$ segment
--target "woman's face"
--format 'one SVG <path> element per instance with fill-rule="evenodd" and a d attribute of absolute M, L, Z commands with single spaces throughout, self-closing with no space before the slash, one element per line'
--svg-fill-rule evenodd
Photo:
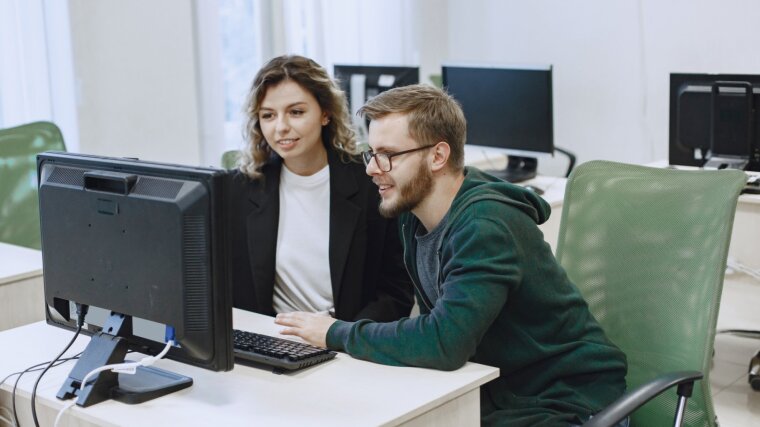
<path fill-rule="evenodd" d="M 294 81 L 289 79 L 267 89 L 258 114 L 261 131 L 271 149 L 283 158 L 285 165 L 293 172 L 300 175 L 311 175 L 322 169 L 327 163 L 327 157 L 321 135 L 322 129 L 329 121 L 329 117 L 322 110 L 314 96 Z"/>

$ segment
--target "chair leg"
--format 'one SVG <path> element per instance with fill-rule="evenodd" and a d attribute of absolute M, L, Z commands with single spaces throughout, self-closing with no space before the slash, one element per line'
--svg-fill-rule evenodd
<path fill-rule="evenodd" d="M 680 396 L 679 395 L 675 418 L 673 423 L 674 427 L 681 427 L 683 422 L 683 418 L 686 406 L 687 398 L 688 397 Z"/>
<path fill-rule="evenodd" d="M 760 350 L 750 361 L 748 373 L 748 380 L 752 388 L 756 391 L 760 391 Z"/>
<path fill-rule="evenodd" d="M 688 398 L 692 396 L 694 382 L 689 382 L 680 384 L 677 389 L 678 399 L 676 412 L 674 422 L 674 427 L 681 427 L 683 422 L 684 415 Z"/>

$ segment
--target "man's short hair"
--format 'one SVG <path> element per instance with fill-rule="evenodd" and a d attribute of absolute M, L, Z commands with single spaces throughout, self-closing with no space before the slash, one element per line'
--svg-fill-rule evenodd
<path fill-rule="evenodd" d="M 395 88 L 381 93 L 371 99 L 359 110 L 358 114 L 371 120 L 379 119 L 389 114 L 399 113 L 407 116 L 409 134 L 420 146 L 445 141 L 450 145 L 449 165 L 455 170 L 462 170 L 464 166 L 464 146 L 466 138 L 466 121 L 460 105 L 454 98 L 445 91 L 429 85 L 418 84 Z"/>

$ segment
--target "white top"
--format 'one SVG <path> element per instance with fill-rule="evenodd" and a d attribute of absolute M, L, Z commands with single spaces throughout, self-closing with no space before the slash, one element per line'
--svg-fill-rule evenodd
<path fill-rule="evenodd" d="M 273 309 L 278 313 L 297 311 L 315 312 L 325 314 L 335 312 L 329 263 L 324 261 L 329 259 L 330 194 L 329 177 L 329 165 L 310 176 L 299 176 L 283 166 L 280 178 L 279 195 L 280 199 L 279 218 L 276 252 L 276 269 L 273 299 Z"/>

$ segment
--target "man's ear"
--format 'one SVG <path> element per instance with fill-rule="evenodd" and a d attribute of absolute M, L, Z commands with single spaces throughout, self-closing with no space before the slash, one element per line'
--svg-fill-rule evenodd
<path fill-rule="evenodd" d="M 432 172 L 436 172 L 446 167 L 450 154 L 450 147 L 448 143 L 444 141 L 439 141 L 431 150 L 433 153 L 431 168 Z"/>

